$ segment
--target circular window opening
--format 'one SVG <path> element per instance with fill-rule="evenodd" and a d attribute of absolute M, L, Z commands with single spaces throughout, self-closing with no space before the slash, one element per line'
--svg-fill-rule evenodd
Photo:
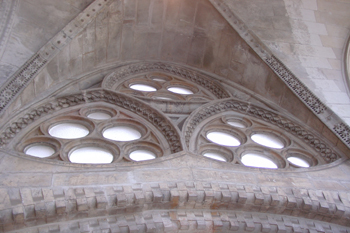
<path fill-rule="evenodd" d="M 153 92 L 158 90 L 157 89 L 151 86 L 143 84 L 132 84 L 134 85 L 130 85 L 130 88 L 134 90 L 149 92 Z"/>
<path fill-rule="evenodd" d="M 257 143 L 264 146 L 277 149 L 281 149 L 285 146 L 282 139 L 279 137 L 275 135 L 264 133 L 256 133 L 258 134 L 253 134 L 251 137 L 252 140 Z"/>
<path fill-rule="evenodd" d="M 153 152 L 146 150 L 138 150 L 131 152 L 129 156 L 130 158 L 131 159 L 135 161 L 142 161 L 151 160 L 156 158 L 156 156 Z"/>
<path fill-rule="evenodd" d="M 241 161 L 245 166 L 263 168 L 268 168 L 275 169 L 279 167 L 273 162 L 273 161 L 266 157 L 256 153 L 246 153 L 241 159 Z"/>
<path fill-rule="evenodd" d="M 216 160 L 221 161 L 227 162 L 227 159 L 222 155 L 218 153 L 208 152 L 206 153 L 204 153 L 203 156 Z"/>
<path fill-rule="evenodd" d="M 103 137 L 104 137 L 111 140 L 118 141 L 131 141 L 135 140 L 140 139 L 142 135 L 141 134 L 139 131 L 131 127 L 123 126 L 115 126 L 117 127 L 113 127 L 106 129 L 103 133 Z"/>
<path fill-rule="evenodd" d="M 113 158 L 113 154 L 109 151 L 105 149 L 97 147 L 84 147 L 72 151 L 69 156 L 69 160 L 73 163 L 88 164 L 107 164 L 112 162 L 114 157 Z"/>
<path fill-rule="evenodd" d="M 230 134 L 222 132 L 220 132 L 214 131 L 216 132 L 211 132 L 207 134 L 207 138 L 211 141 L 217 144 L 224 146 L 238 146 L 241 144 L 239 140 L 237 138 Z"/>
<path fill-rule="evenodd" d="M 185 95 L 195 94 L 190 90 L 185 88 L 179 87 L 172 87 L 168 88 L 168 91 L 178 94 Z"/>
<path fill-rule="evenodd" d="M 50 126 L 49 133 L 50 135 L 57 138 L 67 139 L 71 139 L 82 138 L 88 135 L 89 134 L 89 130 L 83 125 L 74 123 L 62 123 L 60 124 L 55 125 L 51 127 Z"/>
<path fill-rule="evenodd" d="M 25 154 L 36 157 L 41 158 L 45 158 L 49 157 L 55 153 L 55 151 L 52 147 L 45 145 L 39 144 L 35 145 L 36 144 L 29 146 L 27 147 L 29 148 L 25 149 Z"/>
<path fill-rule="evenodd" d="M 107 120 L 111 118 L 111 115 L 108 114 L 103 112 L 93 112 L 95 113 L 90 113 L 87 117 L 91 119 L 98 120 Z"/>
<path fill-rule="evenodd" d="M 247 126 L 242 123 L 238 121 L 228 120 L 230 121 L 227 121 L 228 124 L 234 127 L 241 128 L 247 128 L 245 127 Z"/>
<path fill-rule="evenodd" d="M 303 167 L 305 168 L 310 167 L 310 164 L 305 160 L 298 157 L 288 157 L 287 160 L 294 165 L 298 166 L 299 167 Z"/>

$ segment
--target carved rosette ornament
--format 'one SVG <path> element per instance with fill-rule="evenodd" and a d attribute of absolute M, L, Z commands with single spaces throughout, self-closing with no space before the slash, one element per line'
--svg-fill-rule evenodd
<path fill-rule="evenodd" d="M 26 85 L 37 73 L 47 62 L 47 60 L 42 58 L 41 58 L 39 54 L 35 56 L 18 72 L 17 73 L 7 85 L 0 90 L 0 112 L 4 109 L 7 104 L 12 100 L 17 93 L 23 89 Z"/>
<path fill-rule="evenodd" d="M 334 127 L 334 131 L 338 133 L 345 143 L 346 142 L 349 146 L 350 144 L 350 127 L 344 124 L 345 123 L 341 123 L 339 124 Z"/>
<path fill-rule="evenodd" d="M 272 56 L 266 59 L 266 61 L 269 65 L 279 76 L 303 101 L 308 106 L 316 113 L 319 114 L 323 113 L 327 108 L 311 91 L 292 74 L 276 57 L 272 55 Z"/>

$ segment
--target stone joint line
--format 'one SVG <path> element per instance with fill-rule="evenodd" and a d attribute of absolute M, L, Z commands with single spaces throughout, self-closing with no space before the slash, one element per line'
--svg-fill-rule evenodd
<path fill-rule="evenodd" d="M 0 114 L 15 97 L 19 93 L 24 89 L 27 85 L 38 73 L 52 58 L 56 55 L 77 35 L 95 18 L 98 12 L 106 5 L 113 0 L 96 0 L 92 3 L 55 36 L 43 47 L 39 51 L 39 52 L 33 55 L 31 59 L 22 66 L 9 80 L 3 87 L 0 91 Z"/>
<path fill-rule="evenodd" d="M 105 218 L 95 218 L 87 220 L 73 221 L 47 226 L 40 226 L 29 229 L 31 233 L 74 232 L 104 232 L 108 233 L 115 232 L 128 232 L 132 233 L 143 232 L 221 232 L 240 232 L 247 231 L 252 232 L 256 230 L 259 232 L 269 232 L 273 233 L 280 232 L 293 232 L 297 233 L 308 232 L 325 232 L 329 233 L 340 232 L 350 232 L 350 228 L 315 221 L 302 219 L 297 217 L 282 216 L 276 216 L 271 214 L 263 215 L 254 213 L 250 214 L 230 211 L 225 211 L 219 210 L 215 211 L 169 210 L 161 210 L 157 211 L 145 211 L 141 213 L 128 215 L 129 214 L 122 214 Z"/>
<path fill-rule="evenodd" d="M 316 114 L 321 114 L 328 110 L 327 109 L 326 105 L 309 90 L 299 79 L 276 58 L 268 48 L 264 46 L 263 42 L 250 30 L 248 28 L 242 20 L 233 12 L 231 10 L 222 0 L 209 0 L 218 10 L 223 16 L 238 33 L 250 46 L 274 71 L 288 86 L 301 100 L 307 106 Z M 345 124 L 342 121 L 338 119 L 338 123 L 334 123 L 333 125 L 330 125 L 325 122 L 330 128 L 334 130 L 337 136 L 350 148 L 350 140 L 345 138 L 350 138 L 350 129 L 348 126 L 346 130 L 341 130 L 341 134 L 337 129 Z"/>
<path fill-rule="evenodd" d="M 294 188 L 281 188 L 240 185 L 193 182 L 179 183 L 157 183 L 127 186 L 113 186 L 93 188 L 86 187 L 74 188 L 34 188 L 8 189 L 8 193 L 3 198 L 7 207 L 0 211 L 0 220 L 2 225 L 10 227 L 23 226 L 30 223 L 41 224 L 40 219 L 45 219 L 46 223 L 59 220 L 66 221 L 80 215 L 91 217 L 114 215 L 137 210 L 162 209 L 200 209 L 241 210 L 254 212 L 295 216 L 337 224 L 350 227 L 350 197 L 348 193 L 323 190 L 314 190 Z"/>

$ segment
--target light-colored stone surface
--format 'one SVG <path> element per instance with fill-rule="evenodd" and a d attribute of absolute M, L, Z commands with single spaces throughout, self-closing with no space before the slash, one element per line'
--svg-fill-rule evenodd
<path fill-rule="evenodd" d="M 2 84 L 33 55 L 55 35 L 69 22 L 85 8 L 93 0 L 65 1 L 57 1 L 51 0 L 47 1 L 39 0 L 20 1 L 14 0 L 5 0 L 1 2 L 1 9 L 9 8 L 7 14 L 1 16 L 6 23 L 2 25 L 0 23 L 0 71 L 0 84 Z"/>
<path fill-rule="evenodd" d="M 0 151 L 0 231 L 11 232 L 223 232 L 231 231 L 242 232 L 350 232 L 350 206 L 349 149 L 295 94 L 229 25 L 208 0 L 112 0 L 93 17 L 87 11 L 72 24 L 78 24 L 90 18 L 77 34 L 65 37 L 60 33 L 40 54 L 45 55 L 52 47 L 58 50 L 6 110 L 0 122 L 1 140 L 10 140 Z M 134 65 L 134 73 L 146 68 L 149 60 L 163 61 L 169 68 L 181 73 L 176 65 L 207 74 L 226 89 L 237 101 L 232 105 L 254 121 L 259 130 L 280 130 L 294 138 L 290 146 L 318 154 L 334 151 L 341 156 L 335 162 L 307 169 L 290 168 L 273 170 L 246 167 L 241 164 L 219 162 L 204 157 L 185 146 L 187 131 L 182 132 L 183 151 L 151 161 L 129 163 L 125 161 L 109 165 L 81 165 L 55 159 L 35 159 L 25 155 L 16 147 L 23 144 L 20 139 L 46 134 L 39 126 L 50 120 L 70 104 L 76 114 L 81 100 L 88 101 L 90 92 L 85 89 L 101 87 L 103 77 L 118 68 L 130 71 L 125 64 Z M 312 90 L 346 121 L 350 119 L 347 89 L 342 83 L 341 54 L 349 28 L 346 21 L 349 17 L 348 1 L 304 0 L 261 0 L 253 1 L 224 0 L 255 34 Z M 13 19 L 0 60 L 0 83 L 4 81 L 92 1 L 87 0 L 75 1 L 18 0 L 13 15 Z M 196 120 L 218 115 L 222 124 L 221 113 L 202 108 L 202 102 L 189 103 L 174 101 L 161 103 L 163 107 L 153 112 L 164 111 L 181 115 L 181 121 L 195 108 L 204 114 Z M 48 113 L 37 106 L 43 103 L 52 104 L 57 96 L 63 97 Z M 137 108 L 138 113 L 149 113 L 134 102 L 122 101 L 126 108 Z M 256 131 L 247 131 L 241 139 L 249 141 L 242 150 L 252 148 L 253 143 L 249 136 Z M 153 99 L 141 98 L 142 104 L 156 107 L 161 105 Z M 212 85 L 199 78 L 197 84 L 209 89 Z M 275 151 L 284 162 L 289 151 Z M 193 138 L 201 138 L 195 146 L 210 142 L 194 134 Z M 85 93 L 77 99 L 66 95 Z M 188 125 L 199 132 L 205 128 Z M 224 105 L 214 104 L 211 109 L 218 109 Z M 174 120 L 176 127 L 180 125 L 180 120 Z M 110 96 L 109 102 L 119 96 Z M 263 150 L 256 144 L 253 149 Z M 100 91 L 98 95 L 103 96 L 107 93 Z M 3 0 L 1 6 L 11 1 Z M 122 98 L 134 95 L 130 92 Z M 94 130 L 93 136 L 101 136 Z M 290 123 L 287 118 L 299 124 Z M 264 154 L 271 150 L 264 148 Z M 151 113 L 148 118 L 155 119 Z"/>
<path fill-rule="evenodd" d="M 343 52 L 349 35 L 350 25 L 350 3 L 346 1 L 313 0 L 297 1 L 290 0 L 278 1 L 267 1 L 262 0 L 253 2 L 249 1 L 237 1 L 224 1 L 246 24 L 284 63 L 301 80 L 323 101 L 337 114 L 346 122 L 350 125 L 349 116 L 350 118 L 349 90 L 342 72 Z"/>

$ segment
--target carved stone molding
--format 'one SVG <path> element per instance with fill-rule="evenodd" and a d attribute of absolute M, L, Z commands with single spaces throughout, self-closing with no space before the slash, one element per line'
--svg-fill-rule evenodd
<path fill-rule="evenodd" d="M 79 232 L 168 232 L 175 233 L 179 232 L 183 233 L 188 232 L 192 233 L 213 232 L 269 232 L 273 233 L 282 232 L 325 232 L 329 233 L 338 232 L 350 232 L 350 228 L 323 222 L 304 219 L 296 216 L 292 217 L 286 216 L 278 216 L 271 214 L 266 214 L 250 213 L 235 211 L 213 210 L 171 210 L 165 209 L 163 210 L 154 210 L 138 212 L 133 214 L 119 214 L 101 218 L 98 217 L 73 221 L 67 221 L 63 223 L 58 223 L 31 228 L 15 232 L 30 232 L 34 233 L 68 232 L 72 233 Z"/>
<path fill-rule="evenodd" d="M 42 58 L 38 53 L 36 56 L 32 57 L 32 59 L 25 64 L 17 74 L 16 73 L 14 77 L 12 77 L 10 82 L 4 87 L 2 89 L 0 92 L 0 111 L 2 111 L 9 102 L 16 96 L 18 92 L 22 90 L 26 85 L 37 73 L 47 62 L 47 60 Z"/>
<path fill-rule="evenodd" d="M 234 111 L 248 115 L 257 118 L 266 122 L 274 125 L 294 135 L 302 140 L 322 156 L 326 163 L 330 163 L 335 161 L 341 157 L 335 153 L 331 147 L 329 146 L 321 139 L 301 126 L 282 116 L 274 113 L 265 109 L 237 100 L 232 99 L 230 100 L 226 100 L 209 105 L 207 105 L 194 113 L 190 117 L 185 128 L 185 140 L 188 147 L 190 142 L 190 141 L 193 136 L 194 129 L 203 121 L 208 118 L 212 116 L 221 114 L 228 111 Z"/>
<path fill-rule="evenodd" d="M 245 221 L 252 222 L 252 215 L 257 217 L 257 223 L 264 219 L 272 219 L 267 223 L 273 229 L 278 226 L 287 226 L 292 227 L 292 225 L 285 225 L 289 220 L 304 229 L 309 229 L 316 225 L 304 225 L 305 222 L 326 226 L 325 230 L 332 229 L 329 223 L 341 225 L 344 230 L 350 228 L 350 215 L 349 197 L 346 192 L 292 188 L 286 188 L 264 187 L 221 183 L 189 182 L 169 182 L 167 183 L 136 184 L 124 186 L 119 185 L 98 187 L 80 187 L 72 188 L 64 187 L 23 189 L 11 188 L 7 190 L 7 194 L 2 198 L 9 201 L 10 206 L 0 210 L 0 220 L 6 231 L 47 224 L 57 224 L 68 221 L 76 220 L 83 217 L 88 219 L 92 218 L 111 217 L 118 214 L 126 216 L 130 211 L 137 215 L 143 211 L 164 209 L 174 212 L 179 216 L 194 216 L 185 212 L 195 214 L 197 220 L 204 218 L 203 212 L 212 212 L 207 220 L 217 219 L 227 219 L 227 212 L 232 212 L 230 226 L 238 230 L 236 223 Z M 33 200 L 30 205 L 24 204 L 25 200 Z M 152 219 L 151 215 L 145 218 Z M 67 228 L 70 224 L 64 224 Z"/>
<path fill-rule="evenodd" d="M 272 55 L 272 56 L 266 59 L 266 61 L 269 65 L 280 78 L 298 95 L 307 106 L 309 106 L 315 113 L 320 114 L 324 112 L 327 108 L 311 91 L 288 70 L 276 57 Z"/>
<path fill-rule="evenodd" d="M 326 105 L 311 92 L 289 69 L 284 66 L 282 62 L 277 59 L 272 53 L 264 44 L 248 27 L 222 0 L 209 0 L 237 32 L 250 46 L 271 68 L 288 86 L 312 111 L 318 115 L 325 113 L 329 114 L 325 117 L 319 117 L 330 129 L 334 129 L 339 125 L 345 124 L 340 118 L 334 120 L 337 122 L 331 121 L 329 122 L 325 120 L 330 115 L 335 114 L 330 110 L 328 109 Z M 334 131 L 341 140 L 350 148 L 350 143 L 343 140 L 343 136 L 338 133 Z"/>
<path fill-rule="evenodd" d="M 0 90 L 0 113 L 4 110 L 9 103 L 13 100 L 16 95 L 24 89 L 27 85 L 38 73 L 42 67 L 46 64 L 56 55 L 78 34 L 95 18 L 98 13 L 105 5 L 109 4 L 113 0 L 96 0 L 91 4 L 82 12 L 66 26 L 44 46 L 11 77 L 3 86 Z"/>
<path fill-rule="evenodd" d="M 4 1 L 0 1 L 0 57 L 2 56 L 4 52 L 4 48 L 6 44 L 12 28 L 12 24 L 15 13 L 14 15 L 18 2 L 18 0 L 2 0 Z"/>
<path fill-rule="evenodd" d="M 227 98 L 231 96 L 228 93 L 221 85 L 207 77 L 199 73 L 192 70 L 187 69 L 177 65 L 170 64 L 159 62 L 145 62 L 143 63 L 135 64 L 121 67 L 116 70 L 105 78 L 103 82 L 102 87 L 107 89 L 111 88 L 114 84 L 123 80 L 124 79 L 137 74 L 147 72 L 163 72 L 167 74 L 178 76 L 185 79 L 193 82 L 201 86 L 209 91 L 219 99 Z"/>
<path fill-rule="evenodd" d="M 175 153 L 183 150 L 180 136 L 176 128 L 172 124 L 170 120 L 166 119 L 162 113 L 142 102 L 126 95 L 103 89 L 92 89 L 79 94 L 58 98 L 51 102 L 43 104 L 36 108 L 23 113 L 19 118 L 10 123 L 10 125 L 2 131 L 0 138 L 0 148 L 3 147 L 11 141 L 17 134 L 35 121 L 56 111 L 74 106 L 81 105 L 87 103 L 100 102 L 104 102 L 116 105 L 132 112 L 143 118 L 154 125 L 163 135 L 170 145 L 171 153 Z"/>
<path fill-rule="evenodd" d="M 210 0 L 213 4 L 221 13 L 227 20 L 230 24 L 249 45 L 273 70 L 288 86 L 299 98 L 317 114 L 323 113 L 327 108 L 302 82 L 300 82 L 298 78 L 280 62 L 255 34 L 251 31 L 239 17 L 231 11 L 229 7 L 221 0 Z"/>
<path fill-rule="evenodd" d="M 334 126 L 334 131 L 338 133 L 338 134 L 342 139 L 345 142 L 349 145 L 350 145 L 350 127 L 344 124 L 345 123 L 341 123 Z"/>

